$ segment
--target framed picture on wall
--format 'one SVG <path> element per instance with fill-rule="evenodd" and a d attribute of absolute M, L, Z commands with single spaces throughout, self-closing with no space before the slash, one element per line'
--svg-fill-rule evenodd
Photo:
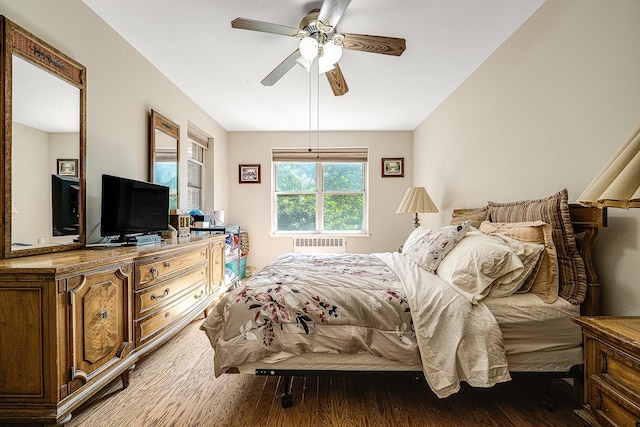
<path fill-rule="evenodd" d="M 404 158 L 382 158 L 382 177 L 404 177 Z"/>
<path fill-rule="evenodd" d="M 261 183 L 261 178 L 260 165 L 258 164 L 251 165 L 239 165 L 239 183 Z"/>
<path fill-rule="evenodd" d="M 57 174 L 63 176 L 69 176 L 78 177 L 78 159 L 57 159 Z"/>

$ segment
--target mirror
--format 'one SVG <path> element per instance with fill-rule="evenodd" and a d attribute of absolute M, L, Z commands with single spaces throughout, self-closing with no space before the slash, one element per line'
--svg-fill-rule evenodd
<path fill-rule="evenodd" d="M 8 258 L 82 248 L 85 244 L 85 148 L 86 68 L 7 19 L 1 16 L 3 44 L 7 51 L 2 58 L 3 78 L 1 82 L 5 117 L 2 126 L 2 143 L 5 159 L 2 180 L 5 197 L 2 204 L 3 228 L 3 257 Z"/>
<path fill-rule="evenodd" d="M 150 182 L 163 185 L 168 186 L 170 199 L 169 204 L 169 209 L 176 209 L 179 207 L 178 186 L 179 144 L 180 141 L 178 125 L 155 111 L 151 109 L 150 130 Z"/>

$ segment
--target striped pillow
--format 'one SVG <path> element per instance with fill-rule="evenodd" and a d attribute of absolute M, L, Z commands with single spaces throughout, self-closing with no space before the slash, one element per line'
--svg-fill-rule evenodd
<path fill-rule="evenodd" d="M 571 221 L 568 203 L 568 191 L 564 189 L 555 194 L 543 199 L 522 201 L 507 203 L 499 203 L 489 202 L 490 220 L 494 222 L 515 222 L 536 221 L 540 220 L 550 224 L 553 228 L 552 235 L 556 248 L 558 261 L 559 296 L 574 304 L 581 304 L 585 299 L 587 288 L 587 282 L 585 264 L 579 253 Z"/>
<path fill-rule="evenodd" d="M 485 206 L 477 209 L 454 209 L 452 213 L 452 217 L 450 225 L 454 225 L 459 224 L 465 221 L 469 221 L 470 225 L 471 226 L 477 229 L 479 229 L 481 223 L 484 221 L 489 219 L 489 206 Z"/>

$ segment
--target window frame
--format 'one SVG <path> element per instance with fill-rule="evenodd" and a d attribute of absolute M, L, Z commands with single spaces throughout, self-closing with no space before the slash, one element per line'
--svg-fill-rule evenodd
<path fill-rule="evenodd" d="M 330 159 L 310 162 L 315 163 L 316 179 L 316 187 L 315 191 L 292 191 L 280 192 L 276 191 L 279 163 L 308 163 L 311 161 L 291 160 L 272 161 L 272 183 L 271 234 L 275 236 L 325 235 L 330 235 L 369 236 L 369 199 L 368 190 L 369 164 L 368 159 L 362 161 L 338 160 L 334 159 Z M 342 195 L 355 194 L 362 195 L 362 219 L 363 225 L 361 230 L 324 230 L 324 196 L 334 194 Z M 278 196 L 287 194 L 296 195 L 316 195 L 316 202 L 315 230 L 291 231 L 293 230 L 278 230 Z M 324 163 L 351 163 L 362 164 L 362 190 L 356 191 L 346 191 L 324 190 Z"/>
<path fill-rule="evenodd" d="M 189 122 L 188 125 L 187 140 L 190 145 L 187 151 L 187 206 L 188 210 L 197 209 L 204 211 L 206 204 L 206 197 L 205 193 L 207 184 L 206 183 L 206 159 L 209 146 L 213 144 L 213 139 L 196 126 Z M 191 184 L 190 165 L 195 165 L 200 171 L 200 188 Z M 191 190 L 196 188 L 199 192 L 199 202 L 197 207 L 191 204 Z M 198 150 L 202 156 L 201 161 L 194 157 L 194 149 Z"/>
<path fill-rule="evenodd" d="M 191 150 L 188 150 L 187 163 L 187 200 L 188 210 L 197 209 L 202 210 L 205 202 L 204 190 L 205 182 L 205 165 L 206 149 L 199 144 L 192 141 L 188 141 L 191 143 Z M 190 174 L 190 165 L 194 165 L 200 170 L 200 186 L 193 185 Z M 192 200 L 191 195 L 192 189 L 196 189 L 199 193 L 199 201 L 198 206 L 194 206 L 189 203 Z M 200 151 L 202 155 L 202 161 L 196 160 L 191 154 L 195 148 Z"/>

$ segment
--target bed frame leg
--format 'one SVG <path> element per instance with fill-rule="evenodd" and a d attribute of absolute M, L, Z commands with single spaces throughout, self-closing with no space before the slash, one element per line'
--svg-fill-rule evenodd
<path fill-rule="evenodd" d="M 292 395 L 290 393 L 292 381 L 292 376 L 283 376 L 283 392 L 281 395 L 281 404 L 283 408 L 287 408 L 292 407 L 293 403 Z"/>
<path fill-rule="evenodd" d="M 553 410 L 555 407 L 555 403 L 551 396 L 551 380 L 555 378 L 572 378 L 578 381 L 583 381 L 584 372 L 583 369 L 583 365 L 573 365 L 567 373 L 548 373 L 542 374 L 543 386 L 544 389 L 543 396 L 540 400 L 540 405 L 547 410 Z"/>
<path fill-rule="evenodd" d="M 543 385 L 544 389 L 543 396 L 540 400 L 540 405 L 544 408 L 548 410 L 553 410 L 555 406 L 555 403 L 551 396 L 551 381 L 554 376 L 548 375 L 544 375 L 542 379 L 543 379 Z"/>

